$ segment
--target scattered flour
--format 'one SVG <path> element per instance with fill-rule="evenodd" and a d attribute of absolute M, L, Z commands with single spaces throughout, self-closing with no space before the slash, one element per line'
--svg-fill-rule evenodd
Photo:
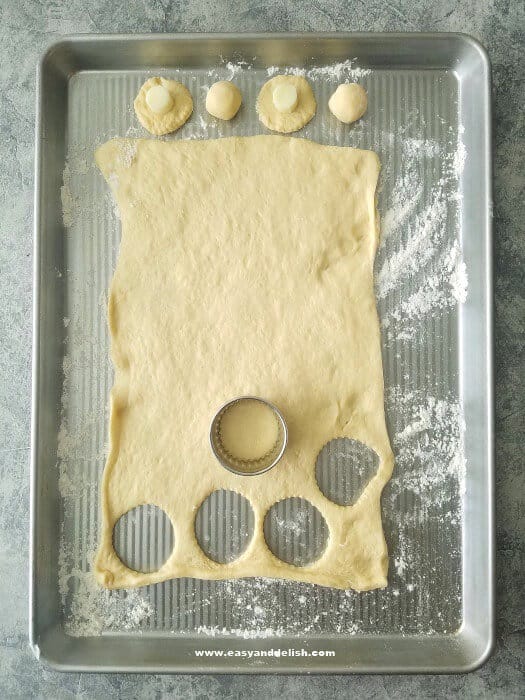
<path fill-rule="evenodd" d="M 234 62 L 225 60 L 223 56 L 218 57 L 222 66 L 228 73 L 227 77 L 223 77 L 220 79 L 232 80 L 240 74 L 253 69 L 253 64 L 245 60 L 241 60 Z M 217 69 L 213 68 L 208 71 L 208 74 L 211 78 L 217 74 Z"/>
<path fill-rule="evenodd" d="M 137 590 L 113 591 L 99 588 L 90 570 L 86 571 L 71 566 L 72 555 L 68 556 L 67 550 L 61 548 L 59 562 L 60 571 L 59 578 L 59 589 L 64 607 L 70 608 L 65 623 L 65 631 L 73 637 L 96 636 L 107 630 L 128 631 L 139 629 L 141 624 L 153 617 L 154 611 L 152 604 Z M 86 557 L 91 564 L 93 552 Z M 67 607 L 68 597 L 71 601 Z"/>
<path fill-rule="evenodd" d="M 118 159 L 120 162 L 121 167 L 127 168 L 131 166 L 136 155 L 137 150 L 137 146 L 136 142 L 132 141 L 122 141 L 119 145 L 119 155 Z"/>
<path fill-rule="evenodd" d="M 266 72 L 269 77 L 279 74 L 304 76 L 312 80 L 323 79 L 331 83 L 354 80 L 367 76 L 372 73 L 370 69 L 362 68 L 354 65 L 358 58 L 353 58 L 339 63 L 322 66 L 316 66 L 309 68 L 285 66 L 287 67 L 272 66 L 268 67 Z"/>
<path fill-rule="evenodd" d="M 268 628 L 261 627 L 256 629 L 241 628 L 233 629 L 225 627 L 211 626 L 198 626 L 196 630 L 197 634 L 201 634 L 208 637 L 225 636 L 233 636 L 245 639 L 259 639 L 278 638 L 283 636 L 287 633 L 285 629 L 272 627 Z"/>
<path fill-rule="evenodd" d="M 394 558 L 394 562 L 396 569 L 396 571 L 399 577 L 403 578 L 407 565 L 405 558 L 401 555 Z"/>
<path fill-rule="evenodd" d="M 423 328 L 425 321 L 467 301 L 468 275 L 457 238 L 458 204 L 458 181 L 464 166 L 466 155 L 460 129 L 458 138 L 451 133 L 447 142 L 441 145 L 435 140 L 385 134 L 383 141 L 388 147 L 384 155 L 386 176 L 392 180 L 381 223 L 381 240 L 376 262 L 375 284 L 381 319 L 384 340 L 388 345 L 400 340 L 421 342 L 424 338 Z M 426 194 L 422 172 L 425 167 L 437 170 L 436 184 Z M 396 149 L 400 172 L 396 175 L 390 160 Z"/>
<path fill-rule="evenodd" d="M 409 292 L 407 298 L 399 301 L 395 307 L 383 316 L 382 325 L 386 340 L 408 341 L 413 339 L 419 334 L 421 320 L 466 301 L 467 295 L 467 276 L 465 264 L 462 260 L 458 244 L 455 240 L 451 247 L 442 254 L 437 257 L 437 272 L 424 278 L 414 292 Z M 418 270 L 436 252 L 429 246 L 427 251 L 414 251 L 420 253 L 412 258 L 415 262 L 414 271 Z M 405 270 L 411 269 L 412 266 L 407 265 Z"/>
<path fill-rule="evenodd" d="M 382 299 L 398 288 L 401 281 L 407 277 L 411 277 L 425 265 L 435 253 L 442 242 L 444 235 L 444 220 L 447 208 L 445 202 L 440 198 L 431 197 L 434 201 L 431 205 L 427 206 L 422 213 L 415 216 L 411 222 L 406 222 L 406 228 L 408 232 L 408 241 L 385 260 L 376 275 L 376 295 L 378 299 Z M 407 208 L 412 207 L 413 195 L 411 194 L 400 205 L 401 216 L 397 217 L 391 209 L 388 213 L 387 225 L 391 225 L 394 220 L 398 226 L 400 221 L 406 220 Z"/>
<path fill-rule="evenodd" d="M 75 366 L 70 355 L 76 356 L 75 350 L 88 344 L 79 332 L 76 347 L 63 359 L 62 419 L 58 435 L 57 455 L 58 459 L 58 486 L 62 501 L 62 520 L 59 553 L 59 565 L 58 586 L 65 615 L 65 629 L 68 634 L 79 637 L 98 635 L 107 630 L 136 631 L 154 614 L 154 608 L 141 591 L 112 591 L 100 588 L 92 575 L 92 563 L 98 539 L 96 529 L 90 529 L 82 535 L 82 541 L 72 542 L 70 534 L 81 527 L 78 523 L 79 514 L 86 505 L 98 503 L 99 469 L 88 469 L 90 464 L 102 465 L 107 448 L 104 442 L 95 449 L 93 438 L 101 424 L 107 425 L 107 407 L 92 415 L 87 414 L 77 419 L 69 411 L 72 391 L 79 389 L 75 384 Z M 69 318 L 66 328 L 72 324 Z M 73 325 L 79 322 L 74 318 Z M 82 552 L 82 546 L 88 547 Z"/>
<path fill-rule="evenodd" d="M 450 272 L 450 276 L 448 281 L 450 286 L 452 295 L 458 303 L 465 303 L 467 298 L 468 280 L 466 265 L 462 259 L 458 243 L 455 241 L 449 253 L 449 259 L 447 264 L 447 268 Z"/>
<path fill-rule="evenodd" d="M 457 178 L 461 175 L 463 171 L 467 156 L 466 148 L 462 139 L 464 132 L 464 126 L 460 123 L 458 130 L 458 139 L 457 148 L 453 156 L 451 167 L 452 172 Z"/>
<path fill-rule="evenodd" d="M 402 474 L 402 488 L 418 494 L 420 503 L 427 508 L 434 506 L 441 507 L 444 499 L 448 499 L 452 492 L 458 493 L 457 485 L 464 487 L 465 466 L 463 436 L 465 428 L 461 408 L 458 402 L 451 397 L 439 399 L 421 390 L 408 392 L 402 390 L 397 386 L 387 392 L 387 405 L 395 409 L 405 425 L 393 433 L 393 445 L 396 458 L 396 474 L 393 479 L 393 485 L 397 485 L 398 474 Z M 449 480 L 454 488 L 447 488 Z"/>

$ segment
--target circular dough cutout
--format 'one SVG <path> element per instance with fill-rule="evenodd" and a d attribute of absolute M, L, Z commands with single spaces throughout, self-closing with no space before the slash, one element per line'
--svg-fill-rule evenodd
<path fill-rule="evenodd" d="M 253 536 L 255 520 L 253 510 L 249 501 L 241 495 L 233 491 L 225 490 L 216 490 L 202 502 L 197 512 L 195 520 L 195 535 L 199 545 L 207 557 L 218 563 L 225 564 L 238 558 L 246 549 Z"/>
<path fill-rule="evenodd" d="M 287 75 L 280 75 L 270 79 L 261 88 L 257 101 L 256 108 L 260 121 L 269 129 L 282 133 L 289 133 L 297 131 L 304 127 L 313 117 L 316 111 L 316 101 L 312 90 L 307 80 L 303 76 Z M 273 93 L 275 87 L 291 84 L 296 88 L 298 96 L 297 105 L 291 113 L 282 113 L 274 106 Z"/>
<path fill-rule="evenodd" d="M 368 99 L 365 89 L 360 85 L 356 83 L 346 83 L 338 86 L 336 90 L 329 99 L 329 108 L 333 115 L 340 121 L 347 124 L 354 122 L 362 117 L 366 111 Z"/>
<path fill-rule="evenodd" d="M 206 108 L 209 114 L 221 120 L 230 120 L 237 114 L 242 102 L 242 97 L 240 91 L 236 85 L 229 81 L 218 81 L 212 85 L 208 91 L 206 98 Z"/>
<path fill-rule="evenodd" d="M 188 120 L 193 110 L 193 101 L 190 93 L 186 87 L 179 82 L 158 77 L 154 77 L 147 80 L 142 86 L 134 102 L 134 106 L 137 117 L 144 128 L 154 135 L 160 136 L 177 130 Z M 168 91 L 172 99 L 172 104 L 170 109 L 164 113 L 156 113 L 148 106 L 147 95 L 149 90 L 157 86 L 162 86 Z"/>
<path fill-rule="evenodd" d="M 174 545 L 174 533 L 171 521 L 167 514 L 160 508 L 150 503 L 133 508 L 120 517 L 113 529 L 113 545 L 117 555 L 124 565 L 133 570 L 144 573 L 151 573 L 160 569 L 170 556 Z"/>
<path fill-rule="evenodd" d="M 319 559 L 325 550 L 327 545 L 329 534 L 328 525 L 319 510 L 308 501 L 302 498 L 295 497 L 282 500 L 276 503 L 267 511 L 264 522 L 264 535 L 268 547 L 273 554 L 284 562 L 297 566 L 305 566 Z"/>
<path fill-rule="evenodd" d="M 327 443 L 322 449 L 317 457 L 315 471 L 317 483 L 322 493 L 330 500 L 339 505 L 345 506 L 354 505 L 361 495 L 372 477 L 376 474 L 379 464 L 379 457 L 375 452 L 362 442 L 347 438 L 337 438 Z"/>

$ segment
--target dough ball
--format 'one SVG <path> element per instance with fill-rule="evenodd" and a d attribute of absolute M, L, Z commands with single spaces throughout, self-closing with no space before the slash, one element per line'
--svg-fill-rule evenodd
<path fill-rule="evenodd" d="M 134 102 L 134 106 L 137 117 L 144 128 L 154 135 L 163 135 L 175 131 L 185 123 L 193 111 L 193 101 L 190 93 L 185 86 L 178 82 L 158 77 L 154 77 L 147 80 L 142 86 Z"/>
<path fill-rule="evenodd" d="M 313 117 L 316 111 L 316 100 L 308 82 L 303 76 L 287 75 L 281 75 L 268 80 L 262 87 L 258 97 L 256 107 L 260 121 L 269 129 L 283 133 L 291 133 L 299 130 L 307 124 Z M 281 111 L 287 109 L 292 111 Z"/>
<path fill-rule="evenodd" d="M 361 118 L 367 110 L 367 94 L 364 88 L 360 85 L 356 83 L 346 83 L 338 86 L 329 101 L 329 109 L 336 118 L 342 122 L 349 124 Z"/>
<path fill-rule="evenodd" d="M 218 81 L 212 85 L 208 91 L 206 98 L 206 109 L 214 117 L 224 120 L 230 120 L 236 115 L 241 105 L 242 99 L 240 91 L 236 85 L 228 81 Z"/>

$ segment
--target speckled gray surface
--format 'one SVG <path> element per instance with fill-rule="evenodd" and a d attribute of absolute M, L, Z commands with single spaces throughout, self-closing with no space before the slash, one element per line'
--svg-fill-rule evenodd
<path fill-rule="evenodd" d="M 0 64 L 1 183 L 0 312 L 0 475 L 0 598 L 3 607 L 0 622 L 0 697 L 79 698 L 241 697 L 266 698 L 283 695 L 289 698 L 382 697 L 523 698 L 525 685 L 524 562 L 524 485 L 521 444 L 524 385 L 524 255 L 523 216 L 525 158 L 523 56 L 525 13 L 522 3 L 509 0 L 400 0 L 365 0 L 320 2 L 281 0 L 224 2 L 220 0 L 128 0 L 124 2 L 101 0 L 42 1 L 36 0 L 2 0 L 0 7 Z M 34 96 L 36 62 L 46 45 L 67 32 L 262 31 L 326 31 L 344 30 L 394 31 L 398 30 L 459 31 L 472 34 L 487 47 L 493 66 L 494 100 L 496 356 L 497 502 L 497 645 L 493 656 L 479 671 L 463 676 L 289 677 L 134 676 L 128 675 L 61 674 L 46 669 L 34 659 L 27 645 L 27 547 L 28 537 L 32 231 Z"/>

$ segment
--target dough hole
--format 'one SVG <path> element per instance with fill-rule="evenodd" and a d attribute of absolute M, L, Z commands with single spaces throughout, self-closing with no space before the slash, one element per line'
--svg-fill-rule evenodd
<path fill-rule="evenodd" d="M 174 543 L 174 533 L 171 521 L 167 514 L 160 508 L 154 505 L 149 504 L 139 506 L 130 510 L 121 517 L 114 526 L 113 535 L 113 544 L 116 554 L 127 567 L 137 572 L 150 573 L 156 571 L 166 562 L 172 552 Z"/>
<path fill-rule="evenodd" d="M 308 501 L 297 497 L 293 497 L 276 502 L 267 512 L 264 523 L 264 534 L 267 545 L 273 554 L 283 561 L 296 566 L 304 566 L 318 559 L 323 553 L 328 542 L 329 530 L 325 520 L 319 510 Z"/>
<path fill-rule="evenodd" d="M 244 552 L 253 536 L 254 528 L 254 514 L 250 502 L 243 496 L 233 491 L 225 490 L 217 490 L 208 496 L 200 506 L 195 519 L 195 532 L 196 538 L 203 552 L 211 559 L 219 563 L 227 563 L 236 559 Z"/>
<path fill-rule="evenodd" d="M 357 501 L 368 483 L 377 471 L 379 463 L 379 457 L 374 451 L 359 441 L 347 438 L 338 438 L 331 441 L 324 446 L 317 457 L 315 473 L 318 485 L 323 494 L 334 503 L 345 506 L 352 505 Z"/>

